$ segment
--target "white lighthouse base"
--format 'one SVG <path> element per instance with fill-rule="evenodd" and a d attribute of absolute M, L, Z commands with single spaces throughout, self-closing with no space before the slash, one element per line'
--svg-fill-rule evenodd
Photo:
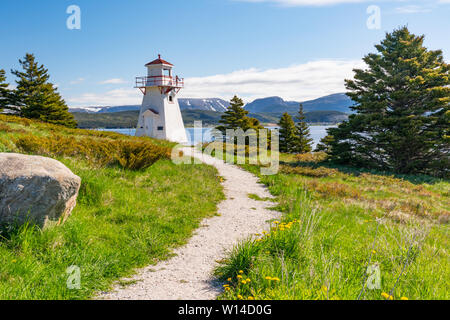
<path fill-rule="evenodd" d="M 147 88 L 146 94 L 144 96 L 139 116 L 138 124 L 136 132 L 136 136 L 146 136 L 158 139 L 167 140 L 180 143 L 181 144 L 187 144 L 188 141 L 178 101 L 175 95 L 171 92 L 167 94 L 161 93 L 160 88 Z"/>

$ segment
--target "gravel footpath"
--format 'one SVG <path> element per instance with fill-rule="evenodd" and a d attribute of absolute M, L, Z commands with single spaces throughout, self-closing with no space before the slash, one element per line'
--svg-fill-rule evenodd
<path fill-rule="evenodd" d="M 258 182 L 258 178 L 248 172 L 213 157 L 204 155 L 200 152 L 191 148 L 183 148 L 184 155 L 197 157 L 207 164 L 212 165 L 218 169 L 219 174 L 226 180 L 222 182 L 226 199 L 218 205 L 218 216 L 203 220 L 200 227 L 186 245 L 174 250 L 175 256 L 170 259 L 142 269 L 133 277 L 125 280 L 133 280 L 137 282 L 125 287 L 116 286 L 113 291 L 99 295 L 97 299 L 126 300 L 200 300 L 215 299 L 222 291 L 222 286 L 214 280 L 212 273 L 218 261 L 226 257 L 226 251 L 232 249 L 233 245 L 255 233 L 259 233 L 269 228 L 268 220 L 277 218 L 282 214 L 266 208 L 273 206 L 273 202 L 251 200 L 247 195 L 255 194 L 262 198 L 271 198 L 270 194 L 264 186 Z"/>

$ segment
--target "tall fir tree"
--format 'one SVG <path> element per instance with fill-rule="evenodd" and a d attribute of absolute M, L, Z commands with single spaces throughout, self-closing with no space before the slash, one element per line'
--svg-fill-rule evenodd
<path fill-rule="evenodd" d="M 296 141 L 297 137 L 296 132 L 296 127 L 294 122 L 291 116 L 287 113 L 283 113 L 278 124 L 280 128 L 279 131 L 279 151 L 286 153 L 293 153 L 296 149 Z"/>
<path fill-rule="evenodd" d="M 247 116 L 249 112 L 243 108 L 244 104 L 243 100 L 235 96 L 231 100 L 229 106 L 222 116 L 218 123 L 222 124 L 216 128 L 222 132 L 225 136 L 227 129 L 242 129 L 245 131 L 249 129 L 262 129 L 262 127 L 257 119 L 253 118 Z"/>
<path fill-rule="evenodd" d="M 366 70 L 356 69 L 354 80 L 346 80 L 347 94 L 356 104 L 352 108 L 356 113 L 338 127 L 327 131 L 335 138 L 331 145 L 332 160 L 347 164 L 405 173 L 425 173 L 448 176 L 450 168 L 450 147 L 449 143 L 450 117 L 449 105 L 450 101 L 450 65 L 445 62 L 441 50 L 432 51 L 423 46 L 424 36 L 417 36 L 410 33 L 406 26 L 387 34 L 385 39 L 376 46 L 378 53 L 369 54 L 363 58 L 368 67 Z"/>
<path fill-rule="evenodd" d="M 296 140 L 294 149 L 296 153 L 308 153 L 312 151 L 312 142 L 313 140 L 310 135 L 310 131 L 308 126 L 305 120 L 306 119 L 303 108 L 303 104 L 300 104 L 298 115 L 296 118 L 297 121 L 296 126 Z"/>
<path fill-rule="evenodd" d="M 39 66 L 35 59 L 34 55 L 27 53 L 24 59 L 19 61 L 24 71 L 12 70 L 12 72 L 18 79 L 16 81 L 17 87 L 14 93 L 14 104 L 20 108 L 20 115 L 27 118 L 34 119 L 38 119 L 42 121 L 69 127 L 76 127 L 76 122 L 72 114 L 69 113 L 68 108 L 65 102 L 57 91 L 55 87 L 52 83 L 48 82 L 49 78 L 48 70 L 42 65 Z"/>
<path fill-rule="evenodd" d="M 2 69 L 0 69 L 0 112 L 1 112 L 5 109 L 12 109 L 11 102 L 12 104 L 11 97 L 12 99 L 11 90 L 9 89 L 9 85 L 6 81 L 5 71 Z"/>
<path fill-rule="evenodd" d="M 332 149 L 332 144 L 334 140 L 333 136 L 329 135 L 326 135 L 325 137 L 321 139 L 319 143 L 317 145 L 315 150 L 313 151 L 318 152 L 324 152 L 328 154 L 330 154 Z"/>

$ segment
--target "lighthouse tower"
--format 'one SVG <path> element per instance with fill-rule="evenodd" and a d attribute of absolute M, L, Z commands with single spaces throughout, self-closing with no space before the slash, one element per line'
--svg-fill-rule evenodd
<path fill-rule="evenodd" d="M 145 65 L 148 71 L 146 77 L 136 77 L 136 88 L 140 89 L 144 95 L 142 105 L 140 111 L 136 133 L 136 136 L 147 136 L 159 139 L 164 139 L 175 142 L 182 143 L 187 143 L 187 137 L 177 97 L 178 92 L 184 87 L 184 79 L 172 75 L 172 64 L 162 59 L 160 54 L 157 59 Z"/>

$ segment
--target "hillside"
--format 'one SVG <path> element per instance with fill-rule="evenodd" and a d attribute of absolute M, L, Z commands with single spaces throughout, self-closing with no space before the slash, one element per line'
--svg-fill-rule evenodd
<path fill-rule="evenodd" d="M 75 174 L 81 177 L 81 188 L 74 211 L 65 224 L 42 230 L 28 226 L 18 228 L 8 227 L 0 228 L 0 300 L 11 299 L 37 300 L 90 299 L 96 292 L 108 290 L 112 283 L 133 272 L 135 268 L 143 267 L 168 258 L 173 250 L 186 242 L 203 219 L 216 214 L 218 202 L 224 198 L 216 168 L 202 164 L 176 165 L 169 158 L 173 143 L 146 138 L 130 137 L 114 133 L 67 128 L 0 114 L 0 152 L 12 152 L 39 155 L 54 158 L 62 162 Z M 78 265 L 82 271 L 82 290 L 68 290 L 66 283 L 67 279 L 66 270 L 70 265 Z"/>
<path fill-rule="evenodd" d="M 73 113 L 78 123 L 79 128 L 132 128 L 136 127 L 139 111 L 121 111 L 123 112 L 103 113 L 91 113 L 79 112 Z M 195 110 L 183 110 L 182 113 L 185 125 L 186 126 L 193 126 L 194 122 L 199 120 L 203 122 L 203 126 L 216 126 L 222 115 L 222 112 Z M 348 118 L 348 115 L 338 111 L 315 111 L 306 113 L 306 121 L 311 124 L 318 123 L 338 123 Z M 262 123 L 277 123 L 282 113 L 250 113 L 249 116 L 256 118 Z M 291 113 L 295 116 L 295 112 Z"/>
<path fill-rule="evenodd" d="M 272 97 L 257 99 L 245 106 L 246 110 L 252 113 L 282 113 L 284 112 L 293 113 L 298 112 L 299 104 L 302 103 L 306 112 L 319 111 L 337 111 L 345 113 L 351 113 L 349 107 L 354 103 L 343 93 L 339 93 L 326 96 L 313 100 L 301 102 L 293 101 L 286 101 L 279 97 Z M 181 110 L 197 110 L 223 112 L 227 109 L 229 102 L 219 98 L 209 98 L 203 99 L 185 98 L 178 99 Z M 70 108 L 70 112 L 75 113 L 109 113 L 129 111 L 135 111 L 140 109 L 140 105 L 122 105 L 124 106 L 102 107 L 95 106 L 81 107 L 76 107 Z"/>
<path fill-rule="evenodd" d="M 253 113 L 284 113 L 282 112 L 294 113 L 298 111 L 299 105 L 302 102 L 305 112 L 316 111 L 339 111 L 345 113 L 351 113 L 349 107 L 353 104 L 352 100 L 343 93 L 329 95 L 313 100 L 300 102 L 292 101 L 286 101 L 279 97 L 270 97 L 256 100 L 246 105 L 245 109 Z"/>
<path fill-rule="evenodd" d="M 448 196 L 450 189 L 450 181 L 423 175 L 396 175 L 390 172 L 377 172 L 351 167 L 335 166 L 327 161 L 324 153 L 295 155 L 281 154 L 279 171 L 273 175 L 262 175 L 260 165 L 241 165 L 242 168 L 259 176 L 260 180 L 274 196 L 274 209 L 284 213 L 281 218 L 271 222 L 270 230 L 259 233 L 236 246 L 220 264 L 215 273 L 229 286 L 219 298 L 225 300 L 238 300 L 251 298 L 257 300 L 406 300 L 449 299 L 449 265 L 448 261 L 450 204 Z M 380 287 L 363 289 L 369 264 L 380 268 Z M 250 198 L 261 201 L 268 200 L 251 193 Z"/>

